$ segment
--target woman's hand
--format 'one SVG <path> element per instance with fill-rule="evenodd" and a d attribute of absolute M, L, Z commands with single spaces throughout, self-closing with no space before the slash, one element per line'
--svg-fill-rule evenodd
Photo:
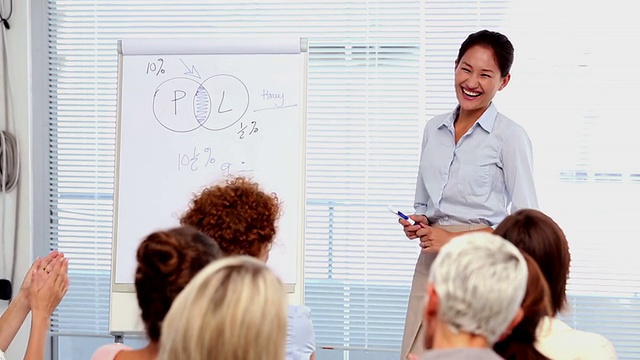
<path fill-rule="evenodd" d="M 410 219 L 411 219 L 417 224 L 413 225 L 408 221 L 403 219 L 399 219 L 399 222 L 403 227 L 404 232 L 408 239 L 415 239 L 419 237 L 416 233 L 416 231 L 424 227 L 424 226 L 428 226 L 428 220 L 426 216 L 422 215 L 409 215 Z"/>
<path fill-rule="evenodd" d="M 30 299 L 31 310 L 34 317 L 43 316 L 50 317 L 68 290 L 69 282 L 67 274 L 68 270 L 68 260 L 60 256 L 54 259 L 48 266 L 31 270 Z"/>
<path fill-rule="evenodd" d="M 53 268 L 55 264 L 55 260 L 65 256 L 61 253 L 54 250 L 43 258 L 37 258 L 28 271 L 25 276 L 16 299 L 22 302 L 26 305 L 29 305 L 31 296 L 31 292 L 32 274 L 33 271 L 42 270 L 50 272 Z"/>
<path fill-rule="evenodd" d="M 426 226 L 416 231 L 416 235 L 420 238 L 420 244 L 423 253 L 436 253 L 455 236 L 454 234 L 441 228 L 439 228 L 428 226 Z"/>

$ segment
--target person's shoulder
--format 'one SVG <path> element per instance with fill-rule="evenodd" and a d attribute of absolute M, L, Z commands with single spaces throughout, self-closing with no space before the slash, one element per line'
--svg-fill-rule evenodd
<path fill-rule="evenodd" d="M 616 359 L 616 353 L 612 343 L 605 337 L 599 334 L 585 331 L 574 330 L 573 335 L 575 343 L 581 348 L 581 359 L 600 359 L 605 360 Z"/>
<path fill-rule="evenodd" d="M 487 348 L 452 348 L 450 349 L 428 350 L 423 353 L 419 359 L 422 360 L 455 359 L 494 360 L 503 360 L 493 349 Z"/>
<path fill-rule="evenodd" d="M 288 305 L 288 314 L 289 332 L 296 335 L 298 337 L 304 339 L 303 342 L 308 341 L 308 338 L 313 338 L 314 334 L 313 327 L 310 314 L 310 310 L 308 307 L 301 305 Z"/>
<path fill-rule="evenodd" d="M 431 125 L 436 124 L 434 125 L 438 126 L 444 122 L 447 118 L 451 116 L 452 112 L 448 112 L 444 113 L 438 114 L 432 117 L 427 121 L 427 125 Z"/>
<path fill-rule="evenodd" d="M 310 310 L 308 307 L 301 305 L 288 305 L 288 330 L 286 348 L 286 359 L 300 359 L 307 358 L 316 351 L 315 336 L 310 316 Z"/>
<path fill-rule="evenodd" d="M 524 132 L 524 128 L 518 123 L 506 115 L 498 111 L 497 112 L 494 124 L 494 128 L 505 132 L 509 133 L 515 130 Z"/>
<path fill-rule="evenodd" d="M 303 317 L 310 318 L 310 309 L 307 307 L 303 305 L 294 305 L 290 304 L 289 303 L 288 308 L 289 317 Z"/>
<path fill-rule="evenodd" d="M 530 143 L 529 137 L 524 127 L 505 115 L 499 112 L 497 112 L 492 132 L 493 136 L 496 136 L 504 144 L 517 144 Z"/>
<path fill-rule="evenodd" d="M 115 359 L 116 355 L 122 351 L 128 350 L 132 350 L 132 348 L 125 345 L 117 343 L 110 344 L 104 345 L 97 349 L 92 356 L 91 360 L 111 360 Z"/>
<path fill-rule="evenodd" d="M 424 128 L 424 133 L 426 134 L 435 132 L 441 125 L 445 123 L 452 114 L 452 112 L 447 112 L 449 113 L 444 113 L 436 115 L 429 119 L 426 124 Z"/>
<path fill-rule="evenodd" d="M 541 353 L 550 358 L 555 359 L 575 359 L 612 360 L 617 359 L 615 349 L 610 341 L 600 334 L 573 329 L 559 319 L 547 319 L 542 323 L 543 327 L 537 334 L 538 340 L 536 343 L 536 347 Z"/>

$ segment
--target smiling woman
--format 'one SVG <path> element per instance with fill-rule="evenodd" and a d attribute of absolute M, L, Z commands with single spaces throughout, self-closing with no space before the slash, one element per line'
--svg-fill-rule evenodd
<path fill-rule="evenodd" d="M 514 55 L 513 46 L 507 37 L 497 32 L 483 30 L 472 34 L 462 43 L 455 61 L 455 77 L 454 84 L 458 105 L 452 112 L 434 117 L 426 124 L 423 137 L 420 165 L 416 187 L 414 225 L 406 220 L 400 220 L 408 239 L 418 239 L 422 250 L 416 265 L 409 301 L 402 348 L 403 359 L 410 353 L 419 354 L 423 349 L 424 327 L 421 323 L 420 308 L 423 302 L 425 285 L 431 264 L 441 247 L 458 233 L 474 231 L 489 231 L 507 216 L 509 210 L 514 211 L 523 208 L 537 208 L 537 200 L 533 181 L 532 150 L 529 138 L 522 127 L 500 113 L 492 102 L 495 95 L 507 86 L 511 78 L 510 71 Z"/>

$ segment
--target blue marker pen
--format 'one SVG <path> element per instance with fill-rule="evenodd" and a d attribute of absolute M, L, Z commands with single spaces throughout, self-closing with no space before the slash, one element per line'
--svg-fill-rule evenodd
<path fill-rule="evenodd" d="M 403 219 L 408 221 L 412 221 L 409 217 L 400 211 L 399 211 L 395 209 L 390 205 L 388 207 L 389 211 L 395 214 L 399 217 Z M 414 221 L 414 225 L 420 224 L 419 223 Z"/>

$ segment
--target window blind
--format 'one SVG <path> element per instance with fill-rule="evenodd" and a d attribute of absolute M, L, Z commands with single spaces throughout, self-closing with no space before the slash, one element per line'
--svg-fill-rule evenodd
<path fill-rule="evenodd" d="M 634 119 L 635 110 L 633 88 L 640 78 L 634 70 L 634 59 L 628 55 L 628 48 L 640 34 L 640 27 L 636 20 L 640 10 L 635 2 L 620 0 L 584 3 L 572 0 L 560 2 L 546 0 L 511 7 L 505 26 L 512 36 L 516 50 L 513 80 L 501 98 L 500 107 L 527 128 L 533 143 L 537 178 L 536 182 L 542 209 L 555 219 L 563 229 L 569 241 L 572 258 L 568 288 L 569 307 L 562 317 L 571 327 L 601 334 L 611 340 L 620 359 L 635 359 L 640 357 L 640 306 L 638 295 L 640 288 L 640 266 L 633 255 L 637 246 L 633 240 L 636 205 L 640 199 L 640 162 L 634 159 L 640 148 L 637 136 L 640 127 Z"/>
<path fill-rule="evenodd" d="M 626 77 L 607 76 L 614 68 L 634 69 L 633 58 L 626 55 L 629 44 L 640 34 L 640 27 L 634 19 L 640 10 L 636 4 L 622 0 L 609 3 L 556 2 L 549 0 L 529 3 L 506 1 L 426 2 L 425 30 L 426 34 L 426 117 L 450 110 L 456 104 L 453 89 L 453 61 L 460 43 L 472 31 L 487 28 L 505 33 L 514 42 L 515 56 L 511 84 L 495 98 L 499 110 L 525 127 L 533 141 L 536 183 L 542 210 L 553 217 L 565 231 L 570 244 L 572 259 L 568 289 L 569 307 L 561 316 L 569 325 L 580 330 L 595 332 L 611 340 L 620 359 L 634 359 L 639 357 L 640 304 L 638 298 L 640 267 L 633 257 L 635 246 L 632 240 L 633 207 L 640 199 L 640 167 L 631 154 L 638 153 L 637 131 L 640 127 L 631 120 L 633 112 L 632 88 L 640 76 L 633 73 Z"/>
<path fill-rule="evenodd" d="M 372 348 L 393 351 L 399 346 L 408 289 L 418 247 L 404 238 L 394 216 L 385 209 L 390 204 L 406 209 L 411 206 L 418 160 L 420 109 L 420 1 L 257 1 L 222 4 L 200 1 L 177 3 L 170 1 L 128 1 L 114 2 L 49 0 L 50 169 L 51 191 L 51 245 L 71 257 L 72 287 L 56 315 L 53 326 L 57 331 L 106 334 L 108 323 L 108 295 L 112 217 L 116 95 L 116 39 L 133 37 L 194 37 L 247 35 L 297 35 L 309 38 L 307 173 L 307 212 L 306 301 L 313 313 L 318 345 Z"/>
<path fill-rule="evenodd" d="M 542 210 L 554 217 L 569 236 L 573 258 L 569 288 L 570 310 L 564 317 L 575 328 L 601 333 L 612 340 L 622 360 L 640 357 L 639 267 L 634 260 L 633 209 L 639 199 L 640 170 L 633 156 L 639 152 L 632 109 L 632 87 L 637 81 L 631 56 L 625 51 L 640 32 L 634 18 L 637 5 L 621 0 L 606 4 L 556 3 L 548 0 L 525 4 L 509 0 L 395 1 L 235 1 L 231 2 L 144 0 L 102 2 L 94 0 L 48 0 L 49 28 L 49 128 L 50 244 L 70 256 L 72 285 L 53 321 L 55 331 L 98 335 L 107 333 L 116 109 L 116 40 L 123 38 L 276 35 L 297 35 L 309 38 L 305 287 L 305 303 L 311 308 L 318 345 L 342 349 L 323 353 L 322 358 L 398 358 L 409 288 L 418 249 L 413 242 L 406 240 L 386 205 L 411 212 L 422 129 L 427 118 L 454 108 L 453 63 L 460 44 L 469 33 L 486 27 L 504 32 L 511 38 L 516 49 L 512 83 L 495 99 L 499 109 L 526 128 L 534 145 L 537 184 Z M 66 346 L 83 346 L 66 340 L 59 353 L 68 353 Z M 623 76 L 615 76 L 611 69 L 622 70 Z"/>

